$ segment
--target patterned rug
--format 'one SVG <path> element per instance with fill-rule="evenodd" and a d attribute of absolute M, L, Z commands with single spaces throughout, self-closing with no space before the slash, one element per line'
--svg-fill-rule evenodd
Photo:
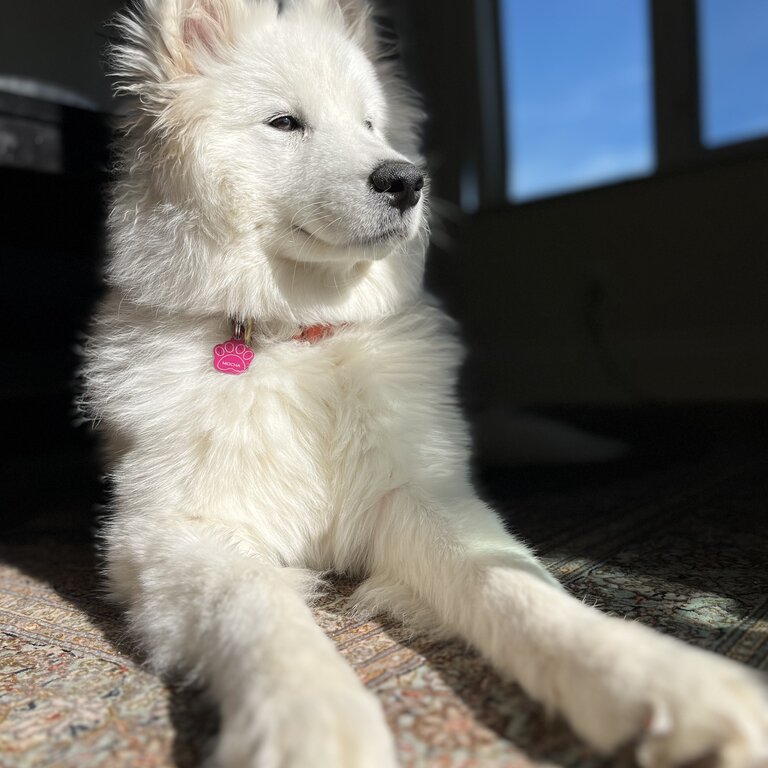
<path fill-rule="evenodd" d="M 508 516 L 512 527 L 530 541 L 571 592 L 613 613 L 642 621 L 670 634 L 758 668 L 768 670 L 768 589 L 767 546 L 768 453 L 723 451 L 671 462 L 659 457 L 602 468 L 523 469 L 489 472 L 483 477 L 485 493 L 516 512 Z M 190 768 L 198 764 L 217 728 L 216 715 L 196 692 L 165 684 L 145 671 L 126 638 L 120 616 L 99 598 L 99 584 L 89 542 L 75 533 L 18 533 L 0 545 L 0 765 L 4 768 Z M 414 638 L 392 622 L 355 620 L 347 613 L 345 600 L 353 585 L 338 581 L 316 609 L 317 619 L 368 687 L 379 696 L 396 737 L 402 766 L 446 768 L 540 768 L 555 766 L 590 768 L 628 763 L 628 758 L 605 761 L 584 747 L 561 722 L 552 722 L 513 685 L 500 679 L 463 644 Z"/>

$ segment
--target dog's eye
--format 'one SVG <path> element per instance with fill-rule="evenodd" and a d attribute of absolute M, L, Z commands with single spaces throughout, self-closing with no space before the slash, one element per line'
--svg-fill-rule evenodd
<path fill-rule="evenodd" d="M 372 131 L 374 126 L 373 127 L 373 123 L 370 119 L 366 119 L 364 123 L 365 127 L 369 130 Z"/>
<path fill-rule="evenodd" d="M 280 131 L 288 132 L 298 130 L 302 128 L 301 124 L 295 117 L 288 115 L 282 115 L 273 118 L 268 121 L 268 125 Z"/>

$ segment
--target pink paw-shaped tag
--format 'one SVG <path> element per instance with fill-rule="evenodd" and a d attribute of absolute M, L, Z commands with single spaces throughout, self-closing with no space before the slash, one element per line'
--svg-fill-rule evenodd
<path fill-rule="evenodd" d="M 230 340 L 216 345 L 213 349 L 213 367 L 219 372 L 232 375 L 238 375 L 244 373 L 248 368 L 254 357 L 254 352 L 240 340 L 232 338 Z"/>

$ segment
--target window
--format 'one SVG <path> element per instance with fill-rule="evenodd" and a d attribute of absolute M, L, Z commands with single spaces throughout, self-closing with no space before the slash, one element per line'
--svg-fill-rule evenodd
<path fill-rule="evenodd" d="M 507 196 L 515 202 L 647 174 L 654 169 L 653 129 L 648 11 L 646 0 L 500 0 L 503 83 L 506 111 Z"/>
<path fill-rule="evenodd" d="M 768 147 L 768 0 L 497 0 L 499 58 L 503 107 L 503 149 L 506 157 L 505 182 L 493 182 L 493 151 L 486 151 L 484 198 L 497 201 L 503 193 L 510 202 L 520 202 L 715 161 L 753 148 L 733 145 L 764 137 L 757 148 Z"/>
<path fill-rule="evenodd" d="M 708 148 L 750 139 L 768 133 L 768 3 L 764 0 L 699 0 L 698 7 L 699 24 L 700 76 L 702 143 Z"/>

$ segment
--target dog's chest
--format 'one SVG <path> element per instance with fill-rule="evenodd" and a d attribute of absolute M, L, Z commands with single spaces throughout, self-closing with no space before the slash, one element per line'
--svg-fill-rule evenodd
<path fill-rule="evenodd" d="M 211 355 L 222 334 L 218 323 L 193 329 L 140 316 L 133 322 L 109 323 L 118 333 L 101 335 L 90 348 L 89 395 L 97 405 L 111 436 L 117 462 L 113 471 L 119 495 L 130 500 L 122 512 L 181 515 L 245 533 L 263 550 L 280 551 L 283 562 L 314 562 L 307 550 L 320 542 L 317 562 L 343 565 L 337 543 L 351 530 L 359 543 L 390 491 L 408 484 L 420 485 L 427 477 L 457 475 L 465 439 L 453 405 L 454 374 L 460 351 L 437 310 L 419 306 L 410 313 L 370 325 L 346 328 L 315 344 L 288 341 L 254 347 L 255 355 L 246 373 L 235 377 L 216 371 Z"/>
<path fill-rule="evenodd" d="M 409 441 L 403 418 L 407 409 L 402 400 L 404 393 L 416 397 L 406 364 L 399 373 L 387 353 L 376 352 L 355 339 L 337 339 L 313 346 L 302 344 L 277 346 L 256 356 L 246 375 L 216 381 L 219 397 L 208 400 L 212 411 L 200 423 L 206 427 L 198 433 L 200 465 L 195 475 L 202 483 L 210 476 L 225 480 L 207 500 L 223 515 L 249 518 L 283 526 L 297 515 L 303 525 L 327 527 L 340 515 L 360 515 L 371 509 L 386 492 L 402 482 L 403 468 L 407 463 Z"/>

